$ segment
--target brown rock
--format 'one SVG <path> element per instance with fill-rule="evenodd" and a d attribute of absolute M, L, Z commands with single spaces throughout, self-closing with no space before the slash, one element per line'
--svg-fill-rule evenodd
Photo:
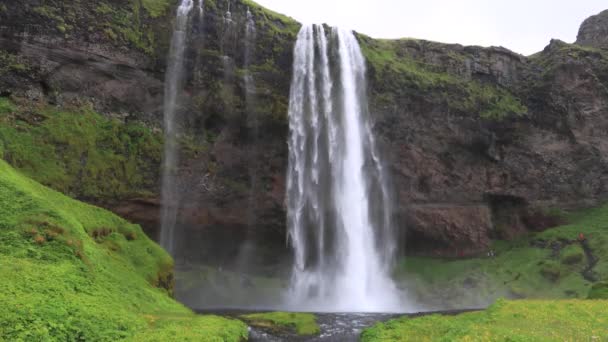
<path fill-rule="evenodd" d="M 423 205 L 411 207 L 406 215 L 407 229 L 407 243 L 408 251 L 412 253 L 419 253 L 427 255 L 444 256 L 468 256 L 482 253 L 487 250 L 490 242 L 489 235 L 492 228 L 492 221 L 490 209 L 483 205 Z"/>

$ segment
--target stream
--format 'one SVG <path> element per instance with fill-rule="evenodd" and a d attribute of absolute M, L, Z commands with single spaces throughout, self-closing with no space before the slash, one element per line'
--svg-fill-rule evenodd
<path fill-rule="evenodd" d="M 249 341 L 254 342 L 284 342 L 288 341 L 305 342 L 358 342 L 362 331 L 378 323 L 406 316 L 412 318 L 435 314 L 450 315 L 455 315 L 468 312 L 477 311 L 480 309 L 467 309 L 463 310 L 428 312 L 424 312 L 407 314 L 383 313 L 315 313 L 321 332 L 318 336 L 298 336 L 294 334 L 286 334 L 276 335 L 268 331 L 259 328 L 249 327 Z M 230 318 L 237 318 L 242 315 L 261 312 L 259 311 L 233 310 L 195 310 L 200 314 L 213 314 Z"/>

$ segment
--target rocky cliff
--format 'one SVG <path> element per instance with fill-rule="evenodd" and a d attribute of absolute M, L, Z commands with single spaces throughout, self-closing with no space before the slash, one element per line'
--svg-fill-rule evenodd
<path fill-rule="evenodd" d="M 556 209 L 591 205 L 605 200 L 607 183 L 608 53 L 603 33 L 608 29 L 603 13 L 584 22 L 576 45 L 553 40 L 542 52 L 526 57 L 502 48 L 469 47 L 416 40 L 375 40 L 363 35 L 358 36 L 368 62 L 368 78 L 374 125 L 392 174 L 400 230 L 407 231 L 401 245 L 413 254 L 466 255 L 485 252 L 491 239 L 510 239 L 524 232 L 546 228 L 557 223 Z M 262 265 L 285 253 L 284 179 L 287 160 L 287 112 L 293 45 L 300 24 L 246 1 L 205 0 L 203 15 L 192 14 L 187 55 L 187 79 L 178 115 L 182 129 L 179 186 L 183 195 L 180 216 L 182 222 L 184 258 L 224 263 L 241 255 L 246 240 L 253 240 Z M 162 121 L 163 79 L 176 1 L 159 0 L 47 2 L 25 0 L 0 6 L 0 94 L 13 104 L 1 123 L 20 130 L 24 119 L 33 130 L 41 107 L 78 109 L 84 106 L 118 125 L 140 124 L 151 137 L 159 135 Z M 134 137 L 126 142 L 101 140 L 91 145 L 91 150 L 103 145 L 117 155 L 132 155 L 139 161 L 133 169 L 121 159 L 110 164 L 115 166 L 89 183 L 115 181 L 126 190 L 118 193 L 106 191 L 86 193 L 79 182 L 87 169 L 88 158 L 64 171 L 74 175 L 66 193 L 103 205 L 143 225 L 153 236 L 158 224 L 160 150 L 123 149 L 134 144 Z M 26 152 L 7 148 L 10 136 L 0 134 L 5 159 L 24 170 L 28 158 L 13 158 Z M 247 7 L 255 22 L 255 40 L 245 41 Z M 145 171 L 145 180 L 125 181 L 125 170 Z M 71 146 L 65 143 L 54 146 L 58 157 Z M 42 180 L 46 185 L 55 186 L 52 179 Z"/>
<path fill-rule="evenodd" d="M 606 10 L 585 20 L 581 26 L 578 34 L 576 44 L 586 46 L 601 48 L 608 48 L 608 10 Z"/>

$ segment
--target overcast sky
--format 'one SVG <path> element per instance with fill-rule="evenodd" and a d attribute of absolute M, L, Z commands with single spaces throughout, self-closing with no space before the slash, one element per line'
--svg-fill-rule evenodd
<path fill-rule="evenodd" d="M 269 9 L 285 14 L 305 23 L 324 23 L 346 27 L 377 38 L 396 38 L 407 37 L 467 45 L 502 46 L 526 55 L 542 50 L 549 42 L 551 38 L 556 38 L 569 42 L 574 42 L 580 25 L 584 19 L 603 10 L 608 8 L 608 1 L 604 0 L 255 0 Z"/>

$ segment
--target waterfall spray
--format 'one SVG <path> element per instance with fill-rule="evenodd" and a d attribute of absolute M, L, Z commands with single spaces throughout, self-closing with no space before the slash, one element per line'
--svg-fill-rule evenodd
<path fill-rule="evenodd" d="M 290 128 L 287 191 L 289 238 L 295 253 L 294 267 L 287 301 L 291 309 L 319 311 L 380 312 L 400 311 L 404 309 L 399 292 L 389 275 L 395 248 L 391 220 L 391 204 L 386 178 L 376 149 L 369 119 L 365 79 L 365 62 L 357 40 L 351 32 L 334 28 L 329 37 L 322 26 L 308 26 L 301 28 L 294 51 L 294 62 L 289 111 Z"/>
<path fill-rule="evenodd" d="M 186 46 L 189 15 L 193 7 L 193 0 L 182 0 L 177 12 L 174 30 L 172 37 L 165 78 L 164 101 L 164 134 L 165 140 L 163 162 L 163 173 L 161 195 L 162 200 L 161 217 L 161 234 L 160 241 L 162 246 L 172 254 L 174 249 L 175 228 L 177 217 L 177 210 L 179 206 L 179 199 L 176 181 L 178 160 L 177 142 L 178 128 L 176 124 L 176 113 L 178 106 L 180 92 L 183 86 L 184 70 L 184 57 Z"/>

